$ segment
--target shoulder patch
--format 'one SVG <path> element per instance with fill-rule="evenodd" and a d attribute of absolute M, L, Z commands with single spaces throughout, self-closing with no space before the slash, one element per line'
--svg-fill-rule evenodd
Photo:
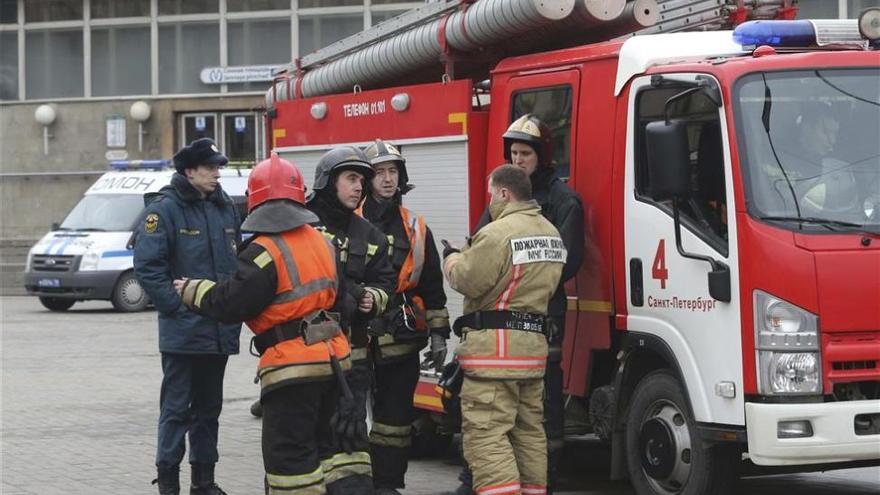
<path fill-rule="evenodd" d="M 565 263 L 567 256 L 567 252 L 560 237 L 552 236 L 531 236 L 529 237 L 515 238 L 510 240 L 511 248 L 512 264 L 517 265 L 530 263 L 547 262 Z"/>
<path fill-rule="evenodd" d="M 159 215 L 156 213 L 151 213 L 146 216 L 144 226 L 144 231 L 149 234 L 153 233 L 157 230 L 159 222 Z"/>
<path fill-rule="evenodd" d="M 253 262 L 260 268 L 264 268 L 273 261 L 271 255 L 267 251 L 263 251 L 263 252 L 254 258 Z"/>

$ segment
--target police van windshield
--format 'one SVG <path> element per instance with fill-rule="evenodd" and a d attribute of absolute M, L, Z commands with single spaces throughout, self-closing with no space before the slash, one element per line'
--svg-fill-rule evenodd
<path fill-rule="evenodd" d="M 68 215 L 61 225 L 61 230 L 91 231 L 130 231 L 144 207 L 144 201 L 143 196 L 136 194 L 97 194 L 84 196 Z"/>
<path fill-rule="evenodd" d="M 753 216 L 793 229 L 832 231 L 880 231 L 880 83 L 880 69 L 830 69 L 750 74 L 738 81 L 735 93 L 739 150 L 745 178 L 746 203 Z"/>

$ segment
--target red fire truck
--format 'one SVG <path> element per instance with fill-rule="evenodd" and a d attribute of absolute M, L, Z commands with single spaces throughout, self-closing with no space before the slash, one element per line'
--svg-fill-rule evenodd
<path fill-rule="evenodd" d="M 434 69 L 364 80 L 352 91 L 314 89 L 354 71 L 345 59 L 376 47 L 376 40 L 360 40 L 361 49 L 340 55 L 343 75 L 333 72 L 333 61 L 279 77 L 269 95 L 268 123 L 271 148 L 300 166 L 309 183 L 318 157 L 332 146 L 386 139 L 402 148 L 415 189 L 406 196 L 407 206 L 425 215 L 437 239 L 464 239 L 487 203 L 486 175 L 504 161 L 501 135 L 514 118 L 533 112 L 552 128 L 556 172 L 582 196 L 585 207 L 585 264 L 570 284 L 563 360 L 569 429 L 594 433 L 611 445 L 613 478 L 630 478 L 640 494 L 702 493 L 735 475 L 742 459 L 752 468 L 825 469 L 880 463 L 880 99 L 880 10 L 853 21 L 765 21 L 742 24 L 735 30 L 651 34 L 493 60 L 484 50 L 472 58 L 443 49 L 446 76 L 434 83 L 419 83 Z M 424 377 L 413 402 L 424 411 L 443 412 L 431 378 Z M 451 77 L 453 61 L 473 75 L 479 63 L 492 65 L 488 80 Z M 463 7 L 443 20 L 447 38 Z M 461 314 L 460 301 L 449 290 L 451 314 Z M 394 58 L 383 59 L 378 64 L 394 68 Z"/>

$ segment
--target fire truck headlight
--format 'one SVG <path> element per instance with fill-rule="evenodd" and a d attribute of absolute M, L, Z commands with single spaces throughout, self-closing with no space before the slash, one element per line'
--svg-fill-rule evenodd
<path fill-rule="evenodd" d="M 818 317 L 814 314 L 786 301 L 757 289 L 754 293 L 754 308 L 755 342 L 760 393 L 768 395 L 814 395 L 822 392 L 821 368 Z"/>
<path fill-rule="evenodd" d="M 87 251 L 81 258 L 79 267 L 79 271 L 93 271 L 97 270 L 100 257 L 99 253 L 94 251 Z"/>
<path fill-rule="evenodd" d="M 818 350 L 818 320 L 817 316 L 788 302 L 764 292 L 756 290 L 754 294 L 755 328 L 755 342 L 758 350 Z"/>
<path fill-rule="evenodd" d="M 769 395 L 786 395 L 821 394 L 821 370 L 818 354 L 814 352 L 780 353 L 769 351 L 760 351 L 760 360 L 763 370 L 761 378 L 761 393 Z"/>

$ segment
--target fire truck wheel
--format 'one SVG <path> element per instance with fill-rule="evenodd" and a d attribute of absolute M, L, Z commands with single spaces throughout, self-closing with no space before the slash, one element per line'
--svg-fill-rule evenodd
<path fill-rule="evenodd" d="M 73 299 L 69 299 L 50 297 L 45 297 L 41 296 L 39 299 L 42 305 L 46 308 L 52 311 L 65 311 L 72 307 L 76 301 Z"/>
<path fill-rule="evenodd" d="M 626 426 L 626 445 L 628 470 L 634 487 L 639 495 L 695 495 L 706 494 L 721 495 L 730 493 L 735 480 L 737 465 L 736 450 L 727 446 L 705 444 L 701 439 L 680 383 L 669 370 L 659 370 L 648 374 L 637 385 L 630 404 Z"/>
<path fill-rule="evenodd" d="M 149 299 L 146 293 L 143 289 L 132 271 L 128 271 L 121 275 L 115 287 L 111 296 L 111 303 L 116 310 L 122 312 L 135 312 L 144 310 L 149 303 Z"/>

